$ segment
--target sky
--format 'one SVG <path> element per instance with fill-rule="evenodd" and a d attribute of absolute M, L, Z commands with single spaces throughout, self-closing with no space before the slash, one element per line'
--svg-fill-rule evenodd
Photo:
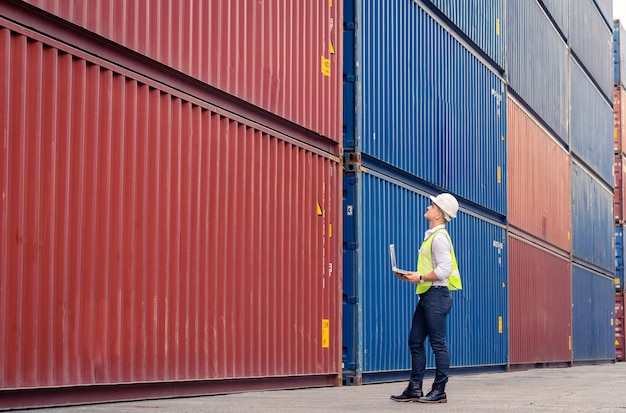
<path fill-rule="evenodd" d="M 615 19 L 619 19 L 622 25 L 624 26 L 626 22 L 626 0 L 613 0 L 613 18 Z"/>

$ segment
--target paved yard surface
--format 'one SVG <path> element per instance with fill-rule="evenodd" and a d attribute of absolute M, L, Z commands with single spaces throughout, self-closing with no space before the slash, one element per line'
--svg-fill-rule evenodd
<path fill-rule="evenodd" d="M 287 413 L 359 412 L 363 413 L 440 412 L 606 412 L 626 413 L 626 363 L 506 372 L 451 375 L 446 391 L 448 395 L 448 404 L 428 405 L 420 403 L 397 403 L 389 400 L 389 395 L 400 393 L 405 386 L 403 382 L 329 388 L 258 392 L 226 395 L 102 404 L 70 407 L 37 409 L 32 411 L 40 413 L 77 413 L 81 412 L 98 413 L 144 413 L 148 412 L 173 413 L 213 412 L 220 413 Z M 431 378 L 424 383 L 430 389 Z"/>

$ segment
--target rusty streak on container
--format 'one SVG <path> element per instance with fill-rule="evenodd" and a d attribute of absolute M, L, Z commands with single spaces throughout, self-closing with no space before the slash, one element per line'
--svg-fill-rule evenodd
<path fill-rule="evenodd" d="M 569 260 L 546 250 L 528 241 L 509 235 L 509 296 L 510 365 L 522 365 L 571 363 L 572 359 L 571 336 L 572 330 L 571 289 L 571 265 Z"/>
<path fill-rule="evenodd" d="M 132 397 L 150 397 L 149 383 L 172 383 L 170 395 L 186 394 L 181 383 L 195 380 L 208 385 L 201 393 L 212 393 L 210 382 L 231 379 L 218 385 L 221 392 L 258 387 L 247 380 L 268 379 L 268 387 L 290 387 L 290 376 L 301 386 L 337 384 L 341 373 L 341 238 L 336 235 L 341 225 L 341 168 L 337 157 L 194 98 L 0 19 L 0 130 L 4 131 L 0 153 L 0 341 L 5 345 L 0 364 L 0 398 L 12 391 L 7 403 L 23 401 L 18 390 L 80 386 L 142 383 Z M 329 343 L 324 344 L 323 320 L 329 320 Z M 46 402 L 45 398 L 25 401 L 30 407 Z"/>
<path fill-rule="evenodd" d="M 69 1 L 25 0 L 30 4 L 217 88 L 338 142 L 342 139 L 341 129 L 342 85 L 343 2 L 322 0 L 297 2 L 289 0 L 265 1 L 232 0 L 227 2 L 196 0 L 140 0 L 129 2 L 125 0 L 95 1 Z"/>
<path fill-rule="evenodd" d="M 509 224 L 525 232 L 566 252 L 571 252 L 571 175 L 570 156 L 538 123 L 509 96 L 507 103 L 508 122 L 508 186 Z"/>

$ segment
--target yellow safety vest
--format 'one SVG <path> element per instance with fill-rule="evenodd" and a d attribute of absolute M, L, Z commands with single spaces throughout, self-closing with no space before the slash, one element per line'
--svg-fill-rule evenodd
<path fill-rule="evenodd" d="M 462 289 L 462 284 L 455 254 L 451 239 L 447 230 L 442 228 L 436 231 L 427 238 L 422 244 L 419 251 L 417 266 L 417 270 L 419 274 L 426 274 L 431 273 L 434 269 L 432 257 L 432 243 L 436 234 L 442 230 L 450 242 L 450 248 L 452 263 L 452 273 L 447 280 L 448 288 L 450 290 L 458 290 Z M 432 281 L 426 281 L 423 283 L 418 283 L 416 289 L 416 294 L 421 294 L 427 291 L 432 285 Z"/>

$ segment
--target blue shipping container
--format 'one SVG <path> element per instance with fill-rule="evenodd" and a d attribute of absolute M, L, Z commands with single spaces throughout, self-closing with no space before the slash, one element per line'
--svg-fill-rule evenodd
<path fill-rule="evenodd" d="M 506 50 L 508 85 L 542 120 L 565 144 L 569 146 L 568 129 L 569 97 L 569 79 L 568 49 L 566 44 L 536 0 L 506 2 L 507 11 L 506 18 L 507 35 Z"/>
<path fill-rule="evenodd" d="M 428 224 L 423 216 L 430 201 L 427 193 L 417 189 L 411 183 L 387 176 L 368 168 L 362 172 L 346 174 L 344 178 L 344 309 L 343 346 L 344 376 L 347 382 L 370 382 L 409 378 L 410 358 L 407 341 L 414 309 L 417 303 L 414 286 L 396 279 L 391 270 L 388 245 L 395 244 L 399 266 L 406 269 L 416 269 L 417 252 Z M 507 325 L 507 266 L 506 229 L 501 225 L 466 212 L 461 199 L 461 209 L 457 218 L 448 225 L 463 279 L 463 290 L 452 292 L 454 303 L 448 322 L 448 339 L 452 367 L 469 366 L 504 366 L 507 361 L 508 338 Z M 434 367 L 433 354 L 428 350 L 428 367 Z"/>
<path fill-rule="evenodd" d="M 613 53 L 614 75 L 614 84 L 624 84 L 624 80 L 626 80 L 626 45 L 621 43 L 626 40 L 626 32 L 623 26 L 619 20 L 616 20 L 614 24 L 613 39 Z"/>
<path fill-rule="evenodd" d="M 626 251 L 626 246 L 623 239 L 624 232 L 623 230 L 623 226 L 616 226 L 615 231 L 615 288 L 622 291 L 624 284 L 624 259 Z"/>
<path fill-rule="evenodd" d="M 609 27 L 611 27 L 613 23 L 613 0 L 594 0 L 603 17 L 605 24 Z M 623 1 L 619 0 L 617 1 Z"/>
<path fill-rule="evenodd" d="M 603 272 L 610 274 L 614 273 L 615 254 L 613 240 L 614 233 L 613 208 L 613 192 L 599 181 L 593 178 L 589 172 L 573 161 L 572 166 L 572 253 L 574 261 L 581 261 L 593 265 Z"/>
<path fill-rule="evenodd" d="M 608 25 L 592 0 L 573 0 L 571 4 L 570 37 L 569 41 L 571 52 L 575 55 L 598 85 L 606 99 L 613 102 L 613 33 L 612 24 Z"/>
<path fill-rule="evenodd" d="M 572 265 L 572 349 L 574 362 L 609 360 L 615 360 L 615 327 L 613 322 L 615 307 L 615 291 L 613 285 L 613 279 L 580 266 Z"/>
<path fill-rule="evenodd" d="M 504 48 L 505 44 L 504 35 L 504 0 L 493 0 L 488 2 L 471 0 L 460 2 L 457 0 L 427 0 L 438 9 L 488 56 L 492 59 L 501 70 L 504 70 L 504 63 L 505 55 Z"/>
<path fill-rule="evenodd" d="M 424 8 L 422 4 L 410 1 L 388 2 L 366 0 L 361 2 L 360 15 L 355 17 L 359 22 L 355 30 L 356 44 L 356 87 L 343 90 L 355 93 L 354 106 L 345 109 L 347 126 L 344 146 L 399 168 L 441 188 L 446 188 L 470 201 L 502 216 L 506 216 L 506 94 L 504 82 L 448 30 L 439 24 Z M 355 128 L 350 127 L 350 113 L 356 113 Z M 346 58 L 346 71 L 350 69 Z M 351 9 L 346 5 L 347 16 Z"/>
<path fill-rule="evenodd" d="M 570 131 L 571 141 L 571 151 L 577 155 L 598 175 L 602 178 L 607 185 L 612 186 L 614 182 L 613 170 L 614 158 L 614 135 L 613 110 L 612 105 L 607 102 L 585 74 L 577 63 L 572 58 L 571 63 L 571 127 Z"/>
<path fill-rule="evenodd" d="M 569 22 L 570 0 L 541 0 L 549 14 L 555 22 L 558 28 L 563 34 L 566 39 L 569 38 Z"/>

